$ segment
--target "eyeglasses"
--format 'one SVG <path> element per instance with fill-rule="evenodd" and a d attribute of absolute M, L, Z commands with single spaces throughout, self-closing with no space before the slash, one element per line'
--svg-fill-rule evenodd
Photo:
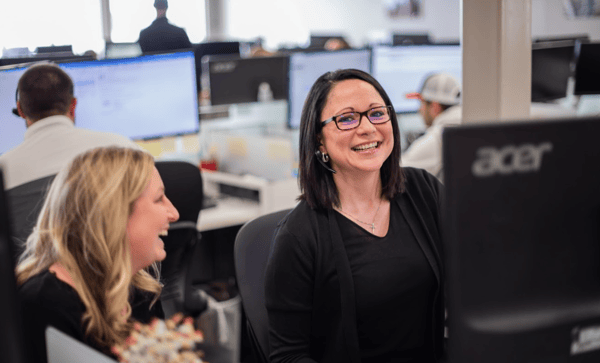
<path fill-rule="evenodd" d="M 392 106 L 382 106 L 380 107 L 373 108 L 363 112 L 347 112 L 330 118 L 321 122 L 322 127 L 331 122 L 334 121 L 338 129 L 343 131 L 357 128 L 360 124 L 363 116 L 366 116 L 369 121 L 374 125 L 386 123 L 386 122 L 390 121 L 390 115 L 392 111 Z"/>

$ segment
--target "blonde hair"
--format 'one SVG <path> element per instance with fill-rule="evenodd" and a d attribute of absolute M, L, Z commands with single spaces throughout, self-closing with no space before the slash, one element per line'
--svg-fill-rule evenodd
<path fill-rule="evenodd" d="M 141 151 L 121 148 L 97 148 L 80 155 L 58 173 L 50 188 L 33 231 L 27 240 L 25 251 L 21 257 L 16 272 L 18 284 L 22 284 L 31 277 L 44 271 L 57 262 L 63 265 L 74 281 L 74 287 L 86 308 L 83 319 L 86 335 L 104 347 L 110 347 L 126 338 L 130 330 L 131 307 L 128 298 L 132 286 L 155 294 L 153 304 L 157 300 L 162 287 L 158 280 L 159 273 L 155 263 L 152 267 L 155 271 L 154 277 L 145 269 L 133 274 L 129 244 L 127 240 L 126 227 L 135 202 L 145 189 L 150 179 L 155 164 L 151 155 Z"/>

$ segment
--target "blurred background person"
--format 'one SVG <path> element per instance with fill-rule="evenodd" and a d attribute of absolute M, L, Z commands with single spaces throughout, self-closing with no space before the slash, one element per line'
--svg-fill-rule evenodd
<path fill-rule="evenodd" d="M 443 73 L 436 73 L 428 76 L 423 83 L 420 92 L 407 95 L 408 98 L 419 99 L 421 103 L 420 112 L 426 128 L 426 133 L 414 141 L 402 155 L 402 165 L 424 169 L 441 180 L 443 176 L 442 153 L 442 129 L 447 126 L 460 124 L 462 119 L 462 109 L 460 105 L 461 91 L 460 83 L 453 76 Z"/>
<path fill-rule="evenodd" d="M 138 41 L 143 53 L 176 50 L 181 49 L 192 48 L 192 45 L 185 30 L 169 23 L 166 14 L 168 7 L 168 0 L 155 0 L 154 6 L 158 15 L 151 25 L 140 32 Z"/>

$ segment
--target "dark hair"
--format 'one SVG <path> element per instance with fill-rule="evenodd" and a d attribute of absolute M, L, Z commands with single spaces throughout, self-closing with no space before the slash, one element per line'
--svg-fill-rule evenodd
<path fill-rule="evenodd" d="M 301 192 L 299 200 L 305 200 L 311 208 L 330 208 L 339 205 L 339 198 L 338 191 L 333 179 L 332 173 L 319 163 L 315 154 L 319 147 L 322 128 L 321 123 L 321 114 L 325 106 L 330 92 L 334 85 L 344 80 L 355 79 L 364 81 L 372 85 L 378 92 L 387 106 L 392 106 L 391 101 L 379 82 L 367 73 L 354 69 L 343 69 L 324 74 L 318 78 L 311 88 L 305 102 L 301 115 L 299 149 L 299 181 Z M 400 157 L 401 149 L 399 128 L 396 115 L 392 108 L 390 116 L 393 130 L 394 144 L 392 152 L 381 168 L 382 195 L 391 199 L 404 190 L 404 175 L 400 166 Z"/>
<path fill-rule="evenodd" d="M 74 86 L 72 80 L 66 72 L 54 64 L 39 64 L 31 67 L 22 75 L 18 83 L 18 93 L 21 109 L 25 116 L 33 121 L 39 120 L 43 118 L 55 115 L 65 115 L 69 110 L 73 97 Z"/>

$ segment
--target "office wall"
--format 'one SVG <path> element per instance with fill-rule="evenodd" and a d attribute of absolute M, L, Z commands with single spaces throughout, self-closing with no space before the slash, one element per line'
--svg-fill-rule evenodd
<path fill-rule="evenodd" d="M 569 19 L 563 15 L 562 0 L 532 0 L 532 37 L 545 36 L 557 36 L 561 35 L 587 33 L 593 41 L 600 41 L 600 18 L 589 18 Z"/>
<path fill-rule="evenodd" d="M 391 19 L 386 16 L 383 5 L 387 0 L 252 0 L 223 0 L 227 2 L 226 11 L 226 29 L 228 35 L 235 38 L 249 39 L 259 36 L 265 37 L 267 46 L 276 47 L 282 44 L 307 44 L 310 33 L 344 33 L 353 45 L 362 45 L 370 40 L 381 39 L 391 32 L 429 32 L 433 39 L 444 40 L 460 39 L 460 0 L 422 0 L 422 15 L 417 18 Z M 580 33 L 589 33 L 592 39 L 600 41 L 600 18 L 571 20 L 563 15 L 562 0 L 532 0 L 532 33 L 534 37 L 551 36 Z"/>

